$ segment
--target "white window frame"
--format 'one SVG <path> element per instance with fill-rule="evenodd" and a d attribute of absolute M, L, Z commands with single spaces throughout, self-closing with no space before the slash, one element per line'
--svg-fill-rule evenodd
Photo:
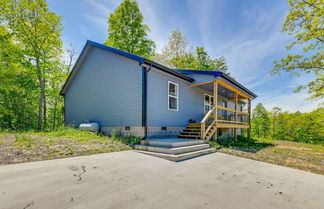
<path fill-rule="evenodd" d="M 212 95 L 205 93 L 204 92 L 204 96 L 203 100 L 204 98 L 203 102 L 204 102 L 203 108 L 204 114 L 207 114 L 207 112 L 205 112 L 205 106 L 208 104 L 205 103 L 205 99 L 206 95 L 209 96 L 210 103 L 210 107 L 212 110 L 213 106 L 213 105 L 211 101 L 211 99 L 212 97 L 214 102 L 214 97 Z"/>
<path fill-rule="evenodd" d="M 168 101 L 167 106 L 168 104 L 168 110 L 175 111 L 179 111 L 179 84 L 176 83 L 171 81 L 168 81 L 168 93 L 167 91 L 168 97 Z M 176 109 L 170 109 L 169 103 L 170 97 L 172 97 L 176 99 Z M 172 84 L 176 86 L 176 95 L 178 96 L 171 95 L 169 94 L 170 90 L 170 84 Z"/>

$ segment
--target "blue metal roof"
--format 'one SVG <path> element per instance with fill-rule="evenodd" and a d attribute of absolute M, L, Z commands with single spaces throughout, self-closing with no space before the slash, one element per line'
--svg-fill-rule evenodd
<path fill-rule="evenodd" d="M 97 47 L 102 49 L 128 58 L 136 61 L 139 62 L 140 65 L 144 63 L 147 63 L 151 65 L 176 76 L 187 81 L 192 82 L 195 80 L 182 74 L 174 70 L 161 65 L 145 58 L 137 55 L 133 54 L 105 45 L 98 43 L 93 41 L 87 40 L 86 46 L 89 45 Z"/>
<path fill-rule="evenodd" d="M 83 49 L 76 63 L 77 63 L 84 53 L 84 52 L 88 45 L 92 46 L 97 47 L 110 52 L 123 56 L 136 61 L 139 62 L 140 65 L 145 63 L 171 74 L 187 81 L 192 82 L 194 81 L 194 79 L 188 76 L 185 75 L 188 74 L 194 74 L 211 75 L 217 77 L 223 77 L 231 82 L 235 85 L 237 85 L 245 90 L 252 95 L 256 97 L 256 95 L 234 80 L 222 72 L 220 71 L 209 71 L 195 70 L 175 69 L 171 69 L 167 67 L 152 61 L 140 56 L 130 53 L 111 47 L 98 43 L 93 41 L 87 40 L 86 44 Z M 75 64 L 60 92 L 61 95 L 64 95 L 66 90 L 68 86 L 68 82 L 70 79 L 72 75 L 72 73 L 76 73 L 74 69 L 76 65 L 77 64 Z"/>
<path fill-rule="evenodd" d="M 176 71 L 183 74 L 196 74 L 207 75 L 211 75 L 217 77 L 222 77 L 224 78 L 233 84 L 239 87 L 245 91 L 249 94 L 253 96 L 254 98 L 258 96 L 252 92 L 232 78 L 226 74 L 220 71 L 211 71 L 193 70 L 175 69 L 174 70 Z"/>
<path fill-rule="evenodd" d="M 106 50 L 119 55 L 124 56 L 130 59 L 137 61 L 141 64 L 143 64 L 146 59 L 140 56 L 123 51 L 112 47 L 95 42 L 88 40 L 87 39 L 86 45 L 90 45 Z"/>
<path fill-rule="evenodd" d="M 212 75 L 216 77 L 218 77 L 222 75 L 224 73 L 220 71 L 211 71 L 195 70 L 191 70 L 177 69 L 173 69 L 176 71 L 180 73 L 187 74 L 197 74 L 208 75 Z"/>

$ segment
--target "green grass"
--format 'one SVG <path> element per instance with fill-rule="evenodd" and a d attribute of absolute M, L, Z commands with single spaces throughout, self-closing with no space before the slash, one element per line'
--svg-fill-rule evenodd
<path fill-rule="evenodd" d="M 84 140 L 91 139 L 103 139 L 108 137 L 103 137 L 102 135 L 98 135 L 95 133 L 87 131 L 78 130 L 73 128 L 67 127 L 66 128 L 62 128 L 58 130 L 54 131 L 46 132 L 27 132 L 27 134 L 34 135 L 48 136 L 57 137 L 61 137 L 73 139 L 80 139 L 78 140 L 86 139 Z"/>
<path fill-rule="evenodd" d="M 56 131 L 46 132 L 37 132 L 31 131 L 20 133 L 15 132 L 11 133 L 0 133 L 0 165 L 41 160 L 44 160 L 67 157 L 87 155 L 99 153 L 103 153 L 127 150 L 131 149 L 130 145 L 132 145 L 138 142 L 139 138 L 135 137 L 123 137 L 116 135 L 110 137 L 86 131 L 77 130 L 72 128 L 63 128 Z"/>
<path fill-rule="evenodd" d="M 35 139 L 26 135 L 15 135 L 15 142 L 21 147 L 25 147 L 29 148 L 34 144 L 35 140 Z"/>
<path fill-rule="evenodd" d="M 219 143 L 214 142 L 210 142 L 212 146 L 220 147 L 219 152 L 252 159 L 270 163 L 285 166 L 299 169 L 320 174 L 324 174 L 324 155 L 323 157 L 324 150 L 324 146 L 321 144 L 308 144 L 304 143 L 281 140 L 263 139 L 252 139 L 244 137 L 239 137 L 237 142 L 232 138 L 220 138 Z"/>

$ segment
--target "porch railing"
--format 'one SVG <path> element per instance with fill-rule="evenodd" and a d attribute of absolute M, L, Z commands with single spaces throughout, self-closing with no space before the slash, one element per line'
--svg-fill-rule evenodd
<path fill-rule="evenodd" d="M 218 106 L 214 106 L 211 110 L 209 110 L 202 120 L 200 124 L 201 126 L 201 138 L 206 141 L 209 141 L 215 133 L 217 129 L 217 124 L 231 124 L 244 125 L 248 125 L 249 123 L 249 113 L 243 112 L 236 110 L 224 107 L 217 105 Z M 227 117 L 224 118 L 223 114 L 220 114 L 216 112 L 219 110 L 224 111 Z M 231 112 L 235 114 L 228 114 L 228 112 Z M 228 121 L 227 118 L 231 118 Z"/>

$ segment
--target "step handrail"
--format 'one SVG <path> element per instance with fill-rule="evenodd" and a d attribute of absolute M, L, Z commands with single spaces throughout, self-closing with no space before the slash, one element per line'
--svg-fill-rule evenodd
<path fill-rule="evenodd" d="M 201 123 L 206 123 L 206 121 L 215 110 L 217 107 L 215 106 L 210 110 L 209 110 L 202 120 Z"/>
<path fill-rule="evenodd" d="M 207 127 L 207 130 L 206 127 L 206 122 L 210 117 L 212 113 L 217 111 L 217 106 L 215 106 L 210 110 L 209 110 L 202 120 L 201 123 L 201 136 L 204 141 L 208 133 L 214 125 L 216 122 L 215 118 L 212 123 Z"/>

